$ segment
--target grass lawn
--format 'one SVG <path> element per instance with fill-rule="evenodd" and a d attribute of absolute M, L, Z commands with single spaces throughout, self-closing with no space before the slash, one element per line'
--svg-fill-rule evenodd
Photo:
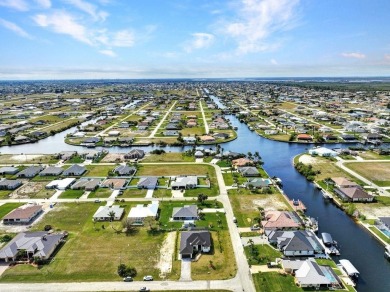
<path fill-rule="evenodd" d="M 74 199 L 79 198 L 83 195 L 84 191 L 85 190 L 77 190 L 67 189 L 69 190 L 65 190 L 59 197 L 59 198 L 64 199 Z"/>
<path fill-rule="evenodd" d="M 379 154 L 372 151 L 361 151 L 363 152 L 359 152 L 359 156 L 363 158 L 363 159 L 370 160 L 386 160 L 390 159 L 390 155 L 379 155 Z"/>
<path fill-rule="evenodd" d="M 219 167 L 231 167 L 231 162 L 227 160 L 221 160 L 216 163 Z"/>
<path fill-rule="evenodd" d="M 312 163 L 313 169 L 313 170 L 317 171 L 318 169 L 321 173 L 317 175 L 316 176 L 316 181 L 331 177 L 344 177 L 348 179 L 356 182 L 359 183 L 357 179 L 354 178 L 346 172 L 339 168 L 331 161 L 325 158 L 319 157 L 313 157 L 311 158 L 315 159 L 315 163 Z"/>
<path fill-rule="evenodd" d="M 147 190 L 143 189 L 126 189 L 123 193 L 123 194 L 117 197 L 118 199 L 123 198 L 141 198 L 146 196 Z"/>
<path fill-rule="evenodd" d="M 192 262 L 191 267 L 191 275 L 193 280 L 204 280 L 227 279 L 232 278 L 235 276 L 237 269 L 235 259 L 233 255 L 233 251 L 230 237 L 228 229 L 223 231 L 211 231 L 212 241 L 212 249 L 210 254 L 203 254 L 197 262 Z M 212 266 L 210 265 L 210 261 L 212 261 Z"/>
<path fill-rule="evenodd" d="M 154 154 L 147 155 L 142 161 L 143 162 L 191 162 L 195 162 L 195 157 L 191 156 L 188 156 L 183 153 L 177 152 L 168 152 L 170 153 L 165 153 L 160 155 Z"/>
<path fill-rule="evenodd" d="M 172 193 L 170 189 L 155 189 L 153 193 L 153 197 L 158 198 L 170 198 L 172 197 Z"/>
<path fill-rule="evenodd" d="M 6 203 L 0 206 L 0 219 L 2 218 L 10 212 L 15 209 L 25 204 L 22 203 Z"/>
<path fill-rule="evenodd" d="M 390 244 L 390 238 L 388 237 L 379 230 L 379 229 L 374 226 L 368 228 L 380 238 L 388 244 Z"/>
<path fill-rule="evenodd" d="M 266 292 L 270 291 L 275 292 L 283 292 L 287 291 L 289 292 L 304 291 L 303 289 L 296 286 L 294 282 L 294 277 L 290 275 L 286 275 L 280 274 L 276 272 L 268 272 L 264 273 L 252 274 L 256 291 L 261 292 Z"/>
<path fill-rule="evenodd" d="M 386 186 L 390 186 L 390 161 L 388 162 L 365 162 L 349 163 L 345 163 L 344 165 L 359 174 L 378 185 L 383 187 Z"/>
<path fill-rule="evenodd" d="M 12 191 L 8 190 L 0 190 L 0 199 L 9 199 L 9 195 L 10 195 Z"/>
<path fill-rule="evenodd" d="M 254 252 L 256 249 L 258 253 L 253 255 L 252 254 L 251 252 L 252 248 L 251 246 L 246 246 L 244 247 L 245 253 L 246 256 L 250 265 L 264 265 L 268 263 L 269 262 L 274 262 L 276 258 L 280 258 L 282 255 L 282 253 L 271 246 L 267 244 L 263 245 L 254 245 L 253 248 Z"/>
<path fill-rule="evenodd" d="M 68 163 L 82 163 L 86 160 L 81 157 L 77 155 L 73 157 L 69 160 L 65 162 Z"/>
<path fill-rule="evenodd" d="M 86 167 L 87 171 L 85 175 L 83 176 L 94 177 L 107 177 L 109 171 L 115 169 L 116 166 L 112 165 L 87 165 Z"/>
<path fill-rule="evenodd" d="M 111 195 L 113 191 L 111 189 L 107 188 L 99 188 L 96 190 L 91 192 L 88 198 L 107 198 Z"/>
<path fill-rule="evenodd" d="M 147 228 L 139 228 L 135 234 L 128 236 L 122 233 L 118 234 L 110 227 L 110 222 L 96 223 L 96 230 L 91 219 L 99 205 L 92 203 L 60 204 L 47 214 L 33 229 L 41 231 L 46 224 L 50 224 L 57 230 L 65 230 L 70 233 L 67 241 L 58 252 L 51 263 L 40 268 L 36 268 L 28 265 L 20 265 L 10 268 L 1 276 L 0 281 L 5 282 L 40 282 L 95 281 L 121 281 L 121 277 L 116 274 L 117 266 L 122 263 L 136 267 L 138 274 L 135 280 L 141 280 L 144 275 L 149 274 L 158 279 L 159 271 L 154 267 L 159 257 L 160 246 L 164 238 L 164 234 L 151 235 L 147 232 Z M 122 223 L 116 222 L 112 225 L 119 229 Z M 126 205 L 126 210 L 131 207 Z M 104 225 L 105 229 L 100 228 Z"/>

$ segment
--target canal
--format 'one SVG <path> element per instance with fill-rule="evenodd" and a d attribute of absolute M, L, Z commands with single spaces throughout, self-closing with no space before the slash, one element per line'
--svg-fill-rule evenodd
<path fill-rule="evenodd" d="M 284 143 L 272 141 L 261 137 L 249 130 L 245 124 L 240 123 L 234 115 L 228 115 L 232 125 L 237 128 L 238 136 L 236 140 L 221 145 L 222 149 L 245 153 L 258 151 L 263 158 L 265 170 L 272 176 L 280 177 L 283 182 L 283 189 L 290 199 L 301 199 L 308 209 L 307 214 L 319 220 L 319 233 L 328 231 L 341 247 L 341 256 L 334 258 L 337 263 L 339 259 L 349 259 L 352 263 L 361 273 L 357 287 L 357 291 L 384 292 L 390 291 L 390 264 L 384 257 L 384 247 L 369 233 L 357 224 L 341 210 L 333 204 L 325 201 L 319 191 L 294 169 L 292 162 L 293 157 L 305 151 L 309 145 Z M 57 153 L 61 151 L 71 150 L 83 151 L 87 149 L 81 147 L 64 144 L 64 138 L 66 134 L 74 132 L 75 127 L 64 132 L 32 144 L 28 144 L 9 147 L 0 147 L 1 153 L 19 154 L 24 153 Z M 126 152 L 130 148 L 116 148 L 109 148 L 109 152 Z M 183 147 L 164 147 L 164 151 L 182 151 Z M 159 147 L 144 147 L 146 151 Z M 219 101 L 214 97 L 212 98 L 220 105 Z M 335 147 L 344 145 L 334 145 Z"/>

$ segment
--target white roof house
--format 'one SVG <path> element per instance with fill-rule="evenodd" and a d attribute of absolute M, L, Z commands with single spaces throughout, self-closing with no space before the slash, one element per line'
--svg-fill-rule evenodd
<path fill-rule="evenodd" d="M 317 155 L 325 157 L 333 157 L 338 155 L 338 153 L 337 152 L 327 148 L 323 147 L 319 147 L 317 148 L 313 148 L 308 151 L 309 154 L 312 155 Z"/>
<path fill-rule="evenodd" d="M 132 220 L 134 225 L 142 225 L 145 218 L 147 217 L 151 217 L 156 218 L 158 213 L 159 203 L 158 201 L 154 201 L 146 206 L 140 204 L 135 207 L 131 208 L 131 209 L 128 215 L 128 220 Z"/>
<path fill-rule="evenodd" d="M 117 205 L 114 205 L 110 206 L 100 206 L 93 216 L 94 221 L 107 221 L 111 220 L 111 218 L 110 213 L 113 212 L 114 214 L 113 220 L 120 220 L 123 214 L 124 210 L 124 209 Z"/>
<path fill-rule="evenodd" d="M 46 188 L 50 189 L 51 188 L 56 188 L 59 190 L 64 190 L 74 183 L 77 180 L 74 178 L 63 178 L 65 179 L 54 180 L 48 184 L 47 183 Z"/>

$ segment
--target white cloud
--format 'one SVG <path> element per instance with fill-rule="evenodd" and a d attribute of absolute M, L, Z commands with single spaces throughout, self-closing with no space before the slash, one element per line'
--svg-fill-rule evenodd
<path fill-rule="evenodd" d="M 8 21 L 1 18 L 0 19 L 0 25 L 14 32 L 20 36 L 24 37 L 25 38 L 32 39 L 31 35 L 30 35 L 24 30 L 20 27 L 14 23 Z"/>
<path fill-rule="evenodd" d="M 104 55 L 105 55 L 112 57 L 116 57 L 115 51 L 114 53 L 112 50 L 101 50 L 98 52 Z"/>
<path fill-rule="evenodd" d="M 278 62 L 274 59 L 272 59 L 270 60 L 271 64 L 276 65 L 278 65 Z"/>
<path fill-rule="evenodd" d="M 384 58 L 386 61 L 390 61 L 390 54 L 386 54 L 385 53 Z"/>
<path fill-rule="evenodd" d="M 348 58 L 363 59 L 367 56 L 366 55 L 358 52 L 350 52 L 348 53 L 342 53 L 341 55 L 344 57 Z"/>
<path fill-rule="evenodd" d="M 28 11 L 29 9 L 28 4 L 23 0 L 0 0 L 0 6 L 4 6 L 10 8 L 21 11 Z"/>
<path fill-rule="evenodd" d="M 214 35 L 206 33 L 193 33 L 192 36 L 192 40 L 188 41 L 184 46 L 184 50 L 189 53 L 190 52 L 196 49 L 200 49 L 209 47 L 213 42 L 215 38 Z"/>
<path fill-rule="evenodd" d="M 265 51 L 275 48 L 274 44 L 270 43 L 269 38 L 275 33 L 292 29 L 296 25 L 297 15 L 296 9 L 301 0 L 241 0 L 237 3 L 238 11 L 238 16 L 237 20 L 226 23 L 222 26 L 222 31 L 234 39 L 238 44 L 237 52 L 241 54 Z"/>
<path fill-rule="evenodd" d="M 98 9 L 97 6 L 94 5 L 88 2 L 81 0 L 65 0 L 69 3 L 77 8 L 93 17 L 94 20 L 97 21 L 104 21 L 107 17 L 109 14 L 106 12 Z"/>
<path fill-rule="evenodd" d="M 48 9 L 50 8 L 52 3 L 51 4 L 51 0 L 35 0 L 35 1 L 41 8 Z"/>
<path fill-rule="evenodd" d="M 135 42 L 135 38 L 134 33 L 128 30 L 122 30 L 115 33 L 110 41 L 110 45 L 116 47 L 131 47 L 133 46 Z"/>
<path fill-rule="evenodd" d="M 37 25 L 43 27 L 48 28 L 57 33 L 62 34 L 68 35 L 72 37 L 77 40 L 90 45 L 93 45 L 93 43 L 88 35 L 87 28 L 77 22 L 73 16 L 63 11 L 57 11 L 51 14 L 39 14 L 34 16 L 33 19 Z"/>

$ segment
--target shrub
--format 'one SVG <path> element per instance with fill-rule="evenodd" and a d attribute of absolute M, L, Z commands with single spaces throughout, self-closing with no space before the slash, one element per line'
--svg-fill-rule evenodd
<path fill-rule="evenodd" d="M 124 264 L 120 264 L 117 269 L 118 275 L 122 277 L 135 277 L 137 274 L 137 272 L 135 268 L 133 267 L 127 266 Z"/>

